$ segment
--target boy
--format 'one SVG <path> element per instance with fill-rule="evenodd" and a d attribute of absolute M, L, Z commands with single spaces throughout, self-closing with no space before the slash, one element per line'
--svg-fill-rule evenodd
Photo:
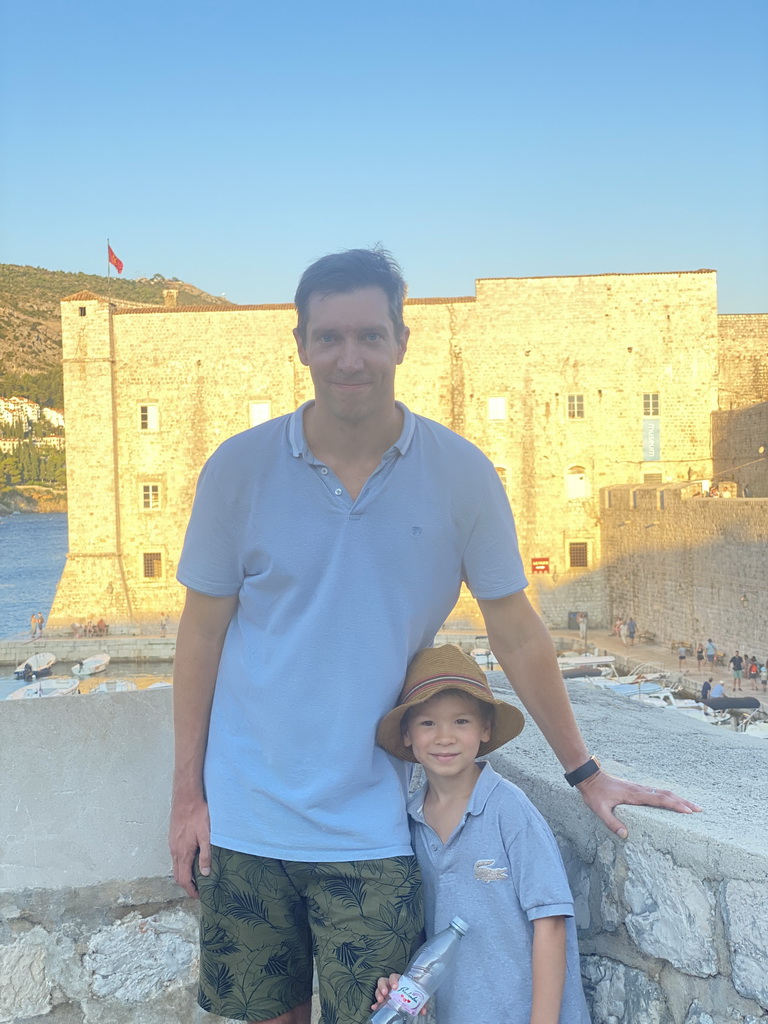
<path fill-rule="evenodd" d="M 544 819 L 516 786 L 499 776 L 488 763 L 474 760 L 514 738 L 525 725 L 521 711 L 493 697 L 482 669 L 454 644 L 420 651 L 409 666 L 399 704 L 378 724 L 377 743 L 395 757 L 423 765 L 428 782 L 409 799 L 413 844 L 423 877 L 426 929 L 428 937 L 445 927 L 456 914 L 470 925 L 462 941 L 453 975 L 445 979 L 436 995 L 437 1024 L 589 1024 L 581 983 L 571 894 L 556 842 Z M 379 978 L 374 1009 L 382 1004 L 399 977 Z"/>

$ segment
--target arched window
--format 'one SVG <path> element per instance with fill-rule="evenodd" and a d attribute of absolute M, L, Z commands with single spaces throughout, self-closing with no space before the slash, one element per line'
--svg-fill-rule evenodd
<path fill-rule="evenodd" d="M 583 466 L 574 465 L 568 468 L 565 475 L 565 479 L 566 493 L 568 500 L 583 500 L 591 497 L 591 488 L 590 483 Z"/>

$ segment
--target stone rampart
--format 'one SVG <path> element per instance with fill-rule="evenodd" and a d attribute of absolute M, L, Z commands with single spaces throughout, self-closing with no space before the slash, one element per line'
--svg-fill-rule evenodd
<path fill-rule="evenodd" d="M 762 598 L 763 582 L 768 576 L 768 546 L 765 541 L 768 518 L 768 499 L 713 499 L 694 496 L 702 490 L 699 482 L 678 485 L 606 488 L 602 494 L 602 530 L 604 563 L 609 574 L 613 616 L 633 615 L 641 631 L 654 631 L 659 641 L 674 642 L 680 640 L 694 643 L 712 638 L 730 656 L 735 649 L 764 658 L 768 653 L 768 611 Z"/>
<path fill-rule="evenodd" d="M 0 1022 L 67 1024 L 183 1024 L 218 1020 L 195 1008 L 196 908 L 172 882 L 165 842 L 171 762 L 171 692 L 159 691 L 0 704 L 0 976 Z M 537 730 L 530 724 L 518 739 L 491 757 L 498 769 L 525 789 L 556 831 L 574 891 L 585 982 L 595 1024 L 755 1024 L 768 1013 L 768 861 L 765 846 L 768 742 L 616 698 L 583 683 L 571 683 L 571 695 L 584 737 L 609 770 L 643 782 L 680 791 L 706 808 L 702 815 L 680 816 L 643 808 L 621 808 L 631 836 L 621 844 L 597 822 L 563 781 L 561 772 Z M 501 673 L 491 680 L 513 701 Z"/>

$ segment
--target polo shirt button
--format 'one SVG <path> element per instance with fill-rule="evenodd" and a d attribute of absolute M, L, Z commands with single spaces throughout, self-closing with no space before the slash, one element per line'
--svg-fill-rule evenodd
<path fill-rule="evenodd" d="M 328 468 L 326 467 L 322 467 L 320 471 L 322 475 L 327 475 L 328 471 Z"/>
<path fill-rule="evenodd" d="M 436 844 L 432 844 L 431 849 L 436 852 L 437 848 Z"/>
<path fill-rule="evenodd" d="M 342 494 L 342 490 L 340 488 L 336 488 L 334 492 L 336 495 L 340 495 Z"/>

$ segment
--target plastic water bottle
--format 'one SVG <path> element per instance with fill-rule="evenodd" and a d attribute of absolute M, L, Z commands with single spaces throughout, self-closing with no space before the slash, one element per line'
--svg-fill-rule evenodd
<path fill-rule="evenodd" d="M 391 991 L 386 1001 L 370 1018 L 370 1024 L 400 1024 L 411 1020 L 418 1015 L 436 989 L 451 966 L 458 950 L 459 941 L 467 931 L 468 925 L 457 916 L 451 920 L 449 927 L 438 933 L 421 946 L 400 978 L 397 989 Z"/>

